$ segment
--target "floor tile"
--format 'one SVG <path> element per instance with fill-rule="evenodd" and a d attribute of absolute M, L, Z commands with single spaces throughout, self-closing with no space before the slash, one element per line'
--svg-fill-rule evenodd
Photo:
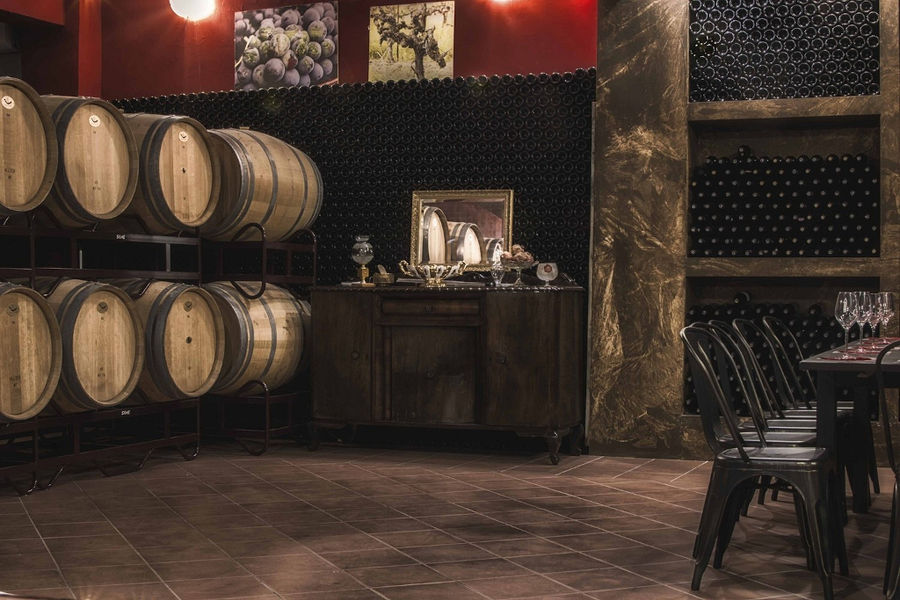
<path fill-rule="evenodd" d="M 452 582 L 450 583 L 442 583 L 393 587 L 382 587 L 376 591 L 390 600 L 485 600 L 483 596 L 466 587 L 462 583 Z"/>
<path fill-rule="evenodd" d="M 230 598 L 239 598 L 244 599 L 256 596 L 270 595 L 272 591 L 253 576 L 242 576 L 240 577 L 226 577 L 210 579 L 179 581 L 168 582 L 167 584 L 181 600 L 214 600 Z"/>
<path fill-rule="evenodd" d="M 158 583 L 142 584 L 110 585 L 81 588 L 74 588 L 75 596 L 81 600 L 177 600 L 175 596 L 166 585 Z"/>
<path fill-rule="evenodd" d="M 571 592 L 575 590 L 546 578 L 534 575 L 498 578 L 471 581 L 467 581 L 464 585 L 491 598 L 502 600 L 516 598 L 529 598 Z"/>
<path fill-rule="evenodd" d="M 448 581 L 449 578 L 428 567 L 420 565 L 402 565 L 404 566 L 383 567 L 356 569 L 346 571 L 369 587 L 379 587 Z"/>

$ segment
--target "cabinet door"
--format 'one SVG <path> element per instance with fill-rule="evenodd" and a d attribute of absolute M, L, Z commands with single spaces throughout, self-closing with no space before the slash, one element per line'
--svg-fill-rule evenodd
<path fill-rule="evenodd" d="M 389 364 L 390 379 L 388 385 L 392 420 L 405 422 L 459 424 L 474 422 L 474 410 L 476 398 L 477 357 L 477 329 L 473 327 L 450 327 L 430 326 L 408 327 L 393 326 L 385 329 L 385 335 L 389 336 L 390 351 L 384 355 Z"/>
<path fill-rule="evenodd" d="M 312 348 L 313 400 L 315 418 L 354 421 L 370 421 L 372 417 L 372 389 L 371 385 L 373 294 L 359 291 L 328 291 L 313 290 L 311 307 L 313 336 Z"/>
<path fill-rule="evenodd" d="M 523 293 L 498 291 L 486 294 L 484 326 L 485 353 L 482 420 L 484 424 L 499 426 L 543 427 L 553 425 L 556 395 L 553 383 L 556 375 L 559 332 L 555 293 Z"/>

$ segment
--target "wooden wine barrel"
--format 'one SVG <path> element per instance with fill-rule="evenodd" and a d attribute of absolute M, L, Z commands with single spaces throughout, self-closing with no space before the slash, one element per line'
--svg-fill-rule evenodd
<path fill-rule="evenodd" d="M 151 232 L 164 234 L 199 227 L 211 218 L 219 202 L 220 188 L 219 163 L 213 157 L 210 137 L 206 129 L 196 120 L 183 116 L 138 113 L 124 115 L 127 124 L 134 136 L 139 150 L 139 182 L 129 212 L 141 218 Z"/>
<path fill-rule="evenodd" d="M 144 332 L 133 302 L 124 291 L 111 285 L 74 279 L 59 282 L 48 298 L 59 322 L 62 344 L 62 376 L 52 402 L 61 412 L 75 412 L 92 409 L 112 407 L 127 399 L 135 388 L 144 365 Z M 50 290 L 55 280 L 38 279 L 38 288 Z"/>
<path fill-rule="evenodd" d="M 470 265 L 479 264 L 483 262 L 484 239 L 477 225 L 472 223 L 452 222 L 448 223 L 450 230 L 450 240 L 449 245 L 451 262 L 459 261 L 463 261 Z"/>
<path fill-rule="evenodd" d="M 304 344 L 303 311 L 298 301 L 288 291 L 267 283 L 265 293 L 257 300 L 247 300 L 228 282 L 214 282 L 203 286 L 215 297 L 222 314 L 225 328 L 225 363 L 219 378 L 211 391 L 224 395 L 235 394 L 251 381 L 256 380 L 264 381 L 271 391 L 290 382 L 298 371 Z M 261 284 L 241 282 L 242 287 L 255 294 L 259 289 Z M 261 392 L 260 386 L 255 386 L 248 391 Z"/>
<path fill-rule="evenodd" d="M 495 254 L 499 255 L 503 250 L 503 238 L 484 238 L 485 249 L 483 255 L 484 259 L 489 262 L 493 261 Z"/>
<path fill-rule="evenodd" d="M 439 207 L 426 207 L 423 211 L 421 238 L 422 239 L 421 258 L 420 263 L 443 264 L 447 263 L 449 232 L 448 222 L 444 213 Z"/>
<path fill-rule="evenodd" d="M 33 417 L 46 407 L 56 389 L 62 366 L 62 350 L 59 327 L 52 309 L 43 297 L 32 289 L 8 283 L 0 283 L 0 421 L 18 421 Z"/>
<path fill-rule="evenodd" d="M 214 152 L 220 164 L 222 183 L 219 205 L 214 215 L 200 230 L 204 237 L 221 241 L 229 241 L 248 223 L 259 223 L 265 227 L 268 241 L 284 241 L 300 229 L 311 227 L 321 208 L 323 187 L 320 173 L 314 162 L 304 153 L 274 137 L 254 131 L 227 129 L 223 130 L 211 130 Z M 259 239 L 256 230 L 245 234 L 241 239 Z"/>
<path fill-rule="evenodd" d="M 135 140 L 121 113 L 108 102 L 95 98 L 52 96 L 42 96 L 44 103 L 51 112 L 57 135 L 59 158 L 56 178 L 46 204 L 59 222 L 67 227 L 80 227 L 115 218 L 128 208 L 134 195 L 138 177 L 138 155 Z"/>
<path fill-rule="evenodd" d="M 0 77 L 0 149 L 0 171 L 2 178 L 0 185 L 0 215 L 6 216 L 13 215 L 34 209 L 44 201 L 51 189 L 57 171 L 58 157 L 56 130 L 49 112 L 36 91 L 23 81 L 9 77 Z"/>
<path fill-rule="evenodd" d="M 158 402 L 202 396 L 212 387 L 221 372 L 225 348 L 223 319 L 216 302 L 208 292 L 197 286 L 159 281 L 133 280 L 111 281 L 134 298 L 134 302 L 145 332 L 145 365 L 138 384 L 138 389 L 147 399 Z"/>

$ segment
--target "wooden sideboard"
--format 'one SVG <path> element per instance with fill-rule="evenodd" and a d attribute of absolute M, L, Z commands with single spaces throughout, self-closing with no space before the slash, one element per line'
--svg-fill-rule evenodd
<path fill-rule="evenodd" d="M 451 287 L 434 289 L 412 286 L 369 287 L 316 287 L 312 293 L 312 330 L 313 420 L 310 427 L 312 449 L 318 444 L 318 428 L 351 425 L 385 425 L 510 430 L 524 436 L 541 436 L 547 439 L 551 462 L 558 463 L 561 438 L 569 436 L 570 448 L 579 453 L 583 440 L 583 416 L 585 393 L 585 355 L 584 290 L 579 287 Z"/>

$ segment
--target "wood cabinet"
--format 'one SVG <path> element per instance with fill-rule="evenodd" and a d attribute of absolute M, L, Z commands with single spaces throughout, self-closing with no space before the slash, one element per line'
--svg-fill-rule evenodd
<path fill-rule="evenodd" d="M 582 447 L 585 369 L 584 290 L 578 287 L 481 288 L 468 286 L 431 289 L 416 287 L 360 288 L 352 287 L 323 287 L 312 290 L 313 339 L 312 343 L 313 405 L 313 434 L 317 428 L 359 424 L 410 425 L 513 430 L 521 435 L 546 437 L 552 462 L 557 463 L 561 437 L 571 435 L 573 449 Z"/>

